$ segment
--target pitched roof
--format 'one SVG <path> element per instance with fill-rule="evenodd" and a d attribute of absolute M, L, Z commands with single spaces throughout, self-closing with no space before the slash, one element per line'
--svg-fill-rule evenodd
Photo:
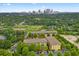
<path fill-rule="evenodd" d="M 45 39 L 27 39 L 23 41 L 26 43 L 47 43 L 47 40 Z"/>
<path fill-rule="evenodd" d="M 46 37 L 48 38 L 38 39 L 33 39 L 35 38 L 31 39 L 27 39 L 23 41 L 26 43 L 47 43 L 47 42 L 51 45 L 60 45 L 61 43 L 54 37 Z"/>
<path fill-rule="evenodd" d="M 60 45 L 60 42 L 54 37 L 48 37 L 46 38 L 49 44 L 52 45 Z"/>

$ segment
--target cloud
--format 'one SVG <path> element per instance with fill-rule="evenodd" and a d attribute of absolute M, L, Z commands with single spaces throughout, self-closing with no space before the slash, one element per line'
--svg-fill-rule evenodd
<path fill-rule="evenodd" d="M 10 6 L 12 4 L 10 3 L 2 3 L 3 6 Z"/>
<path fill-rule="evenodd" d="M 6 5 L 10 6 L 12 4 L 8 3 Z"/>

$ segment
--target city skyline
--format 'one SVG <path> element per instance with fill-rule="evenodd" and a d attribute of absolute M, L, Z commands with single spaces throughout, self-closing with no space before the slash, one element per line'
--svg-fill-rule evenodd
<path fill-rule="evenodd" d="M 0 12 L 26 12 L 35 10 L 36 11 L 40 9 L 40 10 L 49 9 L 53 9 L 54 11 L 65 12 L 79 12 L 79 3 L 0 3 Z"/>

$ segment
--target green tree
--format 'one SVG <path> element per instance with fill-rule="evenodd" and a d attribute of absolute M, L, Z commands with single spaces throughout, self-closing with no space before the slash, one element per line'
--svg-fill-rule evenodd
<path fill-rule="evenodd" d="M 62 56 L 62 53 L 59 51 L 58 50 L 57 56 Z"/>
<path fill-rule="evenodd" d="M 41 33 L 39 36 L 39 38 L 45 38 L 45 34 Z"/>
<path fill-rule="evenodd" d="M 16 35 L 12 35 L 10 40 L 12 43 L 16 43 L 18 41 Z"/>
<path fill-rule="evenodd" d="M 47 51 L 48 49 L 48 47 L 46 43 L 44 43 L 44 47 L 43 45 L 42 49 Z"/>
<path fill-rule="evenodd" d="M 4 40 L 0 40 L 0 48 L 4 48 Z"/>
<path fill-rule="evenodd" d="M 33 44 L 29 45 L 29 50 L 32 51 L 36 51 L 36 49 L 35 44 L 31 43 Z"/>
<path fill-rule="evenodd" d="M 35 32 L 33 36 L 35 38 L 37 38 L 37 34 Z"/>
<path fill-rule="evenodd" d="M 28 56 L 35 56 L 36 55 L 34 51 L 29 51 L 28 54 Z"/>
<path fill-rule="evenodd" d="M 0 40 L 0 48 L 7 49 L 9 49 L 11 46 L 11 41 L 7 40 Z"/>
<path fill-rule="evenodd" d="M 16 31 L 16 36 L 18 41 L 23 41 L 24 39 L 24 31 Z"/>
<path fill-rule="evenodd" d="M 39 42 L 36 46 L 36 50 L 39 51 L 42 49 L 41 46 L 41 44 Z"/>
<path fill-rule="evenodd" d="M 71 56 L 71 55 L 70 51 L 65 51 L 64 54 L 64 56 Z"/>
<path fill-rule="evenodd" d="M 71 49 L 71 45 L 70 44 L 66 44 L 66 48 L 70 50 Z"/>
<path fill-rule="evenodd" d="M 17 51 L 13 53 L 13 56 L 20 56 L 21 54 L 20 55 Z"/>
<path fill-rule="evenodd" d="M 16 49 L 19 54 L 22 54 L 22 49 L 23 47 L 22 42 L 18 42 L 17 47 Z"/>
<path fill-rule="evenodd" d="M 26 51 L 23 55 L 29 50 L 27 46 L 28 45 L 24 43 L 20 41 L 21 42 L 18 42 L 16 49 L 17 53 L 20 54 L 22 54 L 26 49 Z"/>
<path fill-rule="evenodd" d="M 62 46 L 62 48 L 66 48 L 66 44 L 62 41 L 61 40 Z"/>
<path fill-rule="evenodd" d="M 74 42 L 79 43 L 79 38 Z"/>
<path fill-rule="evenodd" d="M 28 56 L 27 55 L 29 51 L 28 47 L 23 47 L 22 51 L 22 55 L 24 56 Z"/>
<path fill-rule="evenodd" d="M 71 54 L 73 56 L 78 56 L 78 55 L 77 51 L 73 51 L 72 49 Z"/>
<path fill-rule="evenodd" d="M 49 56 L 53 56 L 54 55 L 53 52 L 49 52 L 48 55 Z"/>
<path fill-rule="evenodd" d="M 11 41 L 7 40 L 5 40 L 4 43 L 4 48 L 7 49 L 11 47 L 12 46 Z"/>
<path fill-rule="evenodd" d="M 0 56 L 12 56 L 12 54 L 9 50 L 1 49 L 0 50 Z"/>
<path fill-rule="evenodd" d="M 28 38 L 33 38 L 33 37 L 32 33 L 28 33 Z"/>

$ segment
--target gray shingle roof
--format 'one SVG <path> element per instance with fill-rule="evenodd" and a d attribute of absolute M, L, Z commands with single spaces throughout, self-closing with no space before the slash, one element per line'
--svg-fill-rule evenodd
<path fill-rule="evenodd" d="M 50 45 L 60 45 L 60 42 L 56 39 L 53 37 L 48 37 L 46 38 Z"/>
<path fill-rule="evenodd" d="M 51 45 L 60 45 L 60 42 L 56 39 L 53 37 L 46 37 L 48 38 L 38 39 L 33 39 L 35 38 L 31 39 L 27 39 L 23 41 L 26 43 L 49 43 Z"/>
<path fill-rule="evenodd" d="M 27 39 L 23 41 L 26 43 L 47 43 L 47 40 L 45 39 Z"/>

